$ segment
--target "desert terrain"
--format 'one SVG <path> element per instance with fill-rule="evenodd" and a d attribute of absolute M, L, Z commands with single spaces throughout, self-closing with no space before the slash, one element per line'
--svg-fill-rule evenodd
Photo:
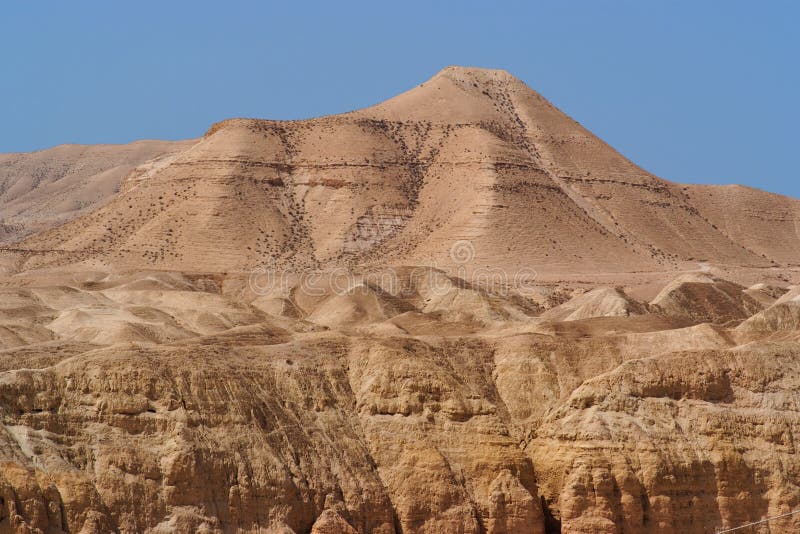
<path fill-rule="evenodd" d="M 231 119 L 213 125 L 197 140 L 93 146 L 66 145 L 33 153 L 0 155 L 0 533 L 210 532 L 339 533 L 710 533 L 781 515 L 744 532 L 800 532 L 800 479 L 800 211 L 800 200 L 739 186 L 688 185 L 667 181 L 641 169 L 507 72 L 450 66 L 408 92 L 366 109 L 302 121 Z"/>

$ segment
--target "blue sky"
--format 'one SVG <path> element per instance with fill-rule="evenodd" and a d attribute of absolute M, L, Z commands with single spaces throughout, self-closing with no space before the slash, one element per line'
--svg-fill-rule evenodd
<path fill-rule="evenodd" d="M 62 143 L 120 143 L 142 138 L 175 139 L 200 136 L 212 122 L 233 116 L 291 119 L 341 112 L 374 104 L 420 83 L 445 66 L 455 64 L 507 69 L 641 166 L 668 180 L 703 183 L 740 183 L 799 197 L 798 144 L 800 61 L 800 2 L 784 1 L 519 1 L 288 2 L 138 1 L 134 2 L 17 0 L 0 5 L 0 152 L 36 150 Z"/>

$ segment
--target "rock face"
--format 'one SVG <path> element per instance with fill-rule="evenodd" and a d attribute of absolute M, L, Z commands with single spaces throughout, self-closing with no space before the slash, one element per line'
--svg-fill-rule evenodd
<path fill-rule="evenodd" d="M 0 533 L 145 532 L 395 533 L 708 533 L 800 509 L 800 308 L 796 284 L 798 201 L 743 189 L 702 189 L 661 181 L 630 163 L 505 72 L 449 68 L 417 88 L 375 107 L 335 117 L 288 123 L 238 119 L 213 126 L 203 139 L 136 165 L 101 207 L 51 227 L 0 250 L 0 509 Z M 799 513 L 768 522 L 763 532 L 800 531 Z M 717 208 L 739 196 L 759 207 L 740 216 Z M 782 239 L 758 239 L 774 230 Z"/>
<path fill-rule="evenodd" d="M 783 378 L 781 369 L 793 369 L 797 364 L 797 348 L 749 348 L 745 350 L 705 351 L 673 354 L 659 358 L 627 362 L 607 375 L 584 383 L 559 410 L 552 413 L 532 448 L 538 452 L 541 465 L 551 465 L 560 493 L 562 527 L 569 532 L 616 532 L 620 525 L 628 532 L 708 532 L 723 523 L 730 526 L 746 523 L 754 516 L 774 516 L 797 506 L 797 479 L 776 466 L 797 453 L 787 439 L 798 431 L 796 413 L 753 411 L 763 398 L 768 405 L 797 405 L 797 392 L 772 387 Z M 791 531 L 787 524 L 778 522 L 771 527 L 777 531 Z M 769 418 L 760 429 L 745 422 Z M 543 457 L 557 449 L 557 457 Z M 539 468 L 540 478 L 550 478 Z"/>

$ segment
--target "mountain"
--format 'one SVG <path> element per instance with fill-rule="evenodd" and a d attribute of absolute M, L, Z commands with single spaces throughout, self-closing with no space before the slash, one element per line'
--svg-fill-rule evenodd
<path fill-rule="evenodd" d="M 408 92 L 366 110 L 305 121 L 227 120 L 212 126 L 201 139 L 172 143 L 145 142 L 122 146 L 61 147 L 33 154 L 3 156 L 0 207 L 6 233 L 0 253 L 0 533 L 121 533 L 604 534 L 709 533 L 757 522 L 763 532 L 800 532 L 800 328 L 798 200 L 738 186 L 692 186 L 666 182 L 637 167 L 505 71 L 450 67 Z"/>
<path fill-rule="evenodd" d="M 636 166 L 505 71 L 449 67 L 414 89 L 368 109 L 306 121 L 227 120 L 212 126 L 203 138 L 145 171 L 127 175 L 120 193 L 98 210 L 15 245 L 18 270 L 68 264 L 90 268 L 191 270 L 207 272 L 245 271 L 261 266 L 302 270 L 340 265 L 434 265 L 446 269 L 459 266 L 448 254 L 456 242 L 469 240 L 474 254 L 470 265 L 509 269 L 533 267 L 541 274 L 591 274 L 696 270 L 698 262 L 760 269 L 800 264 L 800 247 L 786 247 L 786 240 L 797 241 L 800 201 L 744 188 L 685 186 L 661 180 Z"/>

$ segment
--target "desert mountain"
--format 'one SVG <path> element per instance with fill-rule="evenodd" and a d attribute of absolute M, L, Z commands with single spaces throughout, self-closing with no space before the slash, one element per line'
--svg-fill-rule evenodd
<path fill-rule="evenodd" d="M 410 91 L 372 108 L 295 123 L 236 118 L 214 125 L 201 139 L 173 144 L 145 143 L 119 147 L 70 147 L 7 157 L 0 206 L 9 242 L 0 251 L 0 533 L 126 533 L 593 534 L 704 534 L 757 521 L 762 532 L 800 532 L 800 313 L 798 224 L 800 201 L 745 188 L 679 185 L 659 179 L 637 167 L 504 71 L 450 67 Z"/>
<path fill-rule="evenodd" d="M 759 268 L 800 263 L 800 248 L 785 245 L 797 241 L 800 201 L 748 189 L 683 186 L 662 180 L 637 167 L 514 77 L 503 71 L 449 67 L 418 87 L 378 105 L 351 113 L 303 121 L 231 120 L 213 125 L 201 140 L 144 171 L 127 175 L 120 192 L 106 205 L 82 218 L 41 233 L 16 246 L 14 270 L 69 264 L 93 268 L 158 269 L 212 272 L 244 271 L 260 266 L 304 269 L 337 265 L 434 265 L 446 269 L 455 266 L 449 252 L 456 241 L 468 240 L 472 245 L 471 265 L 510 269 L 533 266 L 541 273 L 609 273 L 695 270 L 698 262 Z"/>
<path fill-rule="evenodd" d="M 31 153 L 0 154 L 0 243 L 16 241 L 30 234 L 59 224 L 100 207 L 118 193 L 123 179 L 137 167 L 151 160 L 157 160 L 150 165 L 164 164 L 172 154 L 183 150 L 189 146 L 189 142 L 140 141 L 124 145 L 64 145 Z"/>

